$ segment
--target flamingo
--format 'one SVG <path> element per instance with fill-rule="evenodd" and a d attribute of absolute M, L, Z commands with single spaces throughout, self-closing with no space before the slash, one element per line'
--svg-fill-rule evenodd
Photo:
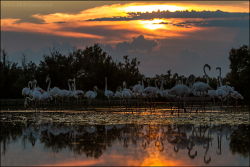
<path fill-rule="evenodd" d="M 35 105 L 36 107 L 36 102 L 39 101 L 39 108 L 40 106 L 41 93 L 38 91 L 33 91 L 32 96 L 34 98 L 31 99 L 30 97 L 26 97 L 25 99 L 24 106 L 25 109 L 27 104 L 28 106 L 27 99 L 29 99 L 30 101 L 33 100 L 31 101 L 35 100 Z"/>
<path fill-rule="evenodd" d="M 67 98 L 68 103 L 69 103 L 69 99 L 70 97 L 74 97 L 74 93 L 73 86 L 74 88 L 74 83 L 72 83 L 71 87 L 71 91 Z"/>
<path fill-rule="evenodd" d="M 155 81 L 155 87 L 151 87 L 149 86 L 144 89 L 143 93 L 147 94 L 149 98 L 150 97 L 151 98 L 151 102 L 152 102 L 152 98 L 153 98 L 153 102 L 154 102 L 154 98 L 158 96 L 157 95 L 159 92 L 159 88 L 158 88 L 156 83 L 158 80 L 157 78 Z"/>
<path fill-rule="evenodd" d="M 217 67 L 216 70 L 219 69 L 219 77 L 220 81 L 219 79 L 220 85 L 220 87 L 218 88 L 225 90 L 227 93 L 227 107 L 229 107 L 229 103 L 230 93 L 233 93 L 234 90 L 232 89 L 233 88 L 227 85 L 222 85 L 221 71 L 221 67 Z M 229 82 L 228 83 L 229 85 Z"/>
<path fill-rule="evenodd" d="M 80 107 L 81 105 L 81 98 L 84 94 L 85 93 L 81 90 L 76 90 L 75 78 L 73 79 L 74 85 L 74 97 L 77 98 L 77 107 L 78 105 L 78 99 L 80 96 Z"/>
<path fill-rule="evenodd" d="M 55 88 L 50 89 L 51 79 L 49 78 L 49 74 L 46 79 L 46 84 L 49 80 L 49 84 L 47 88 L 47 91 L 51 96 L 56 97 L 54 96 L 58 93 L 60 92 L 58 91 L 62 90 L 57 87 L 53 87 Z M 55 102 L 56 102 L 56 98 L 55 97 Z"/>
<path fill-rule="evenodd" d="M 96 91 L 98 90 L 97 86 L 94 86 L 93 90 L 95 91 L 91 91 L 85 92 L 87 93 L 83 96 L 87 98 L 88 98 L 89 102 L 89 106 L 90 104 L 93 98 L 94 100 L 97 96 L 97 92 Z"/>
<path fill-rule="evenodd" d="M 139 97 L 140 98 L 140 102 L 141 102 L 143 90 L 144 90 L 144 85 L 143 80 L 147 79 L 145 77 L 144 75 L 142 78 L 142 83 L 141 81 L 142 85 L 140 85 L 140 83 L 134 86 L 133 89 L 134 92 L 137 98 Z M 138 102 L 138 108 L 139 106 L 139 100 Z"/>
<path fill-rule="evenodd" d="M 27 96 L 31 94 L 31 92 L 32 92 L 30 88 L 30 84 L 32 84 L 32 83 L 30 80 L 28 83 L 28 87 L 23 88 L 22 90 L 22 94 L 24 97 L 25 99 L 26 97 Z"/>
<path fill-rule="evenodd" d="M 53 99 L 51 95 L 48 95 L 50 94 L 46 92 L 42 94 L 41 95 L 40 100 L 44 101 L 47 100 L 52 100 Z"/>
<path fill-rule="evenodd" d="M 120 86 L 118 86 L 116 92 L 115 93 L 115 97 L 120 99 L 120 107 L 121 105 L 121 99 L 123 98 L 122 95 L 122 91 L 121 93 L 122 87 Z"/>
<path fill-rule="evenodd" d="M 32 83 L 33 88 L 32 91 L 39 91 L 41 94 L 45 92 L 43 89 L 38 86 L 39 87 L 36 87 L 37 83 L 38 82 L 34 79 Z M 34 85 L 34 86 L 33 87 L 33 85 Z"/>
<path fill-rule="evenodd" d="M 110 97 L 115 97 L 114 93 L 112 91 L 108 90 L 107 89 L 107 77 L 105 77 L 105 96 L 108 98 L 109 102 L 110 105 Z"/>
<path fill-rule="evenodd" d="M 237 108 L 237 103 L 238 99 L 244 99 L 242 95 L 236 91 L 235 90 L 232 94 L 231 92 L 231 97 L 235 98 L 236 106 L 236 110 Z"/>
<path fill-rule="evenodd" d="M 173 87 L 169 92 L 168 90 L 168 94 L 173 95 L 177 96 L 175 97 L 179 96 L 179 100 L 181 96 L 187 97 L 183 95 L 187 95 L 193 92 L 195 87 L 192 86 L 190 81 L 188 77 L 189 82 L 189 86 L 191 87 L 189 87 L 183 84 L 177 85 Z M 186 109 L 184 105 L 184 112 L 186 112 Z M 179 111 L 178 109 L 178 113 L 179 115 Z M 185 99 L 184 100 L 185 102 Z"/>
<path fill-rule="evenodd" d="M 225 90 L 218 88 L 216 91 L 216 95 L 218 98 L 218 103 L 220 98 L 221 100 L 221 108 L 223 105 L 222 99 L 223 99 L 227 96 L 227 92 Z M 218 75 L 217 86 L 218 87 L 220 80 L 219 76 Z"/>
<path fill-rule="evenodd" d="M 69 82 L 74 80 L 70 79 L 68 79 L 68 82 L 69 90 L 67 90 L 63 89 L 58 92 L 55 96 L 55 100 L 57 97 L 61 97 L 62 99 L 62 106 L 63 104 L 63 98 L 68 96 L 70 94 L 71 90 L 71 88 Z"/>
<path fill-rule="evenodd" d="M 215 98 L 217 97 L 216 94 L 216 90 L 208 90 L 208 95 L 213 98 L 213 102 L 215 106 Z M 219 89 L 219 84 L 217 81 L 217 89 Z"/>
<path fill-rule="evenodd" d="M 123 87 L 122 96 L 125 101 L 126 99 L 128 106 L 129 104 L 129 99 L 133 98 L 132 97 L 132 94 L 128 91 L 126 91 L 128 90 L 124 88 L 126 87 L 126 82 L 124 81 L 123 83 Z"/>
<path fill-rule="evenodd" d="M 211 67 L 207 64 L 205 64 L 203 68 L 203 70 L 207 79 L 207 83 L 199 82 L 195 82 L 195 76 L 193 81 L 194 83 L 193 85 L 194 89 L 193 93 L 198 92 L 196 91 L 200 91 L 200 94 L 202 93 L 201 92 L 203 92 L 203 98 L 204 106 L 205 108 L 205 103 L 204 98 L 205 100 L 205 94 L 204 92 L 209 90 L 213 90 L 214 89 L 209 86 L 209 81 L 207 73 L 206 75 L 205 67 L 208 67 L 210 71 Z M 200 97 L 200 102 L 202 101 L 202 97 L 201 99 L 202 96 L 201 96 Z M 199 108 L 195 111 L 197 112 Z"/>

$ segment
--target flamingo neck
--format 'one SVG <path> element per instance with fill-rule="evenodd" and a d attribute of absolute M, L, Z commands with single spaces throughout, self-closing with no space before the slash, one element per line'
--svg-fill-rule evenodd
<path fill-rule="evenodd" d="M 97 96 L 97 92 L 95 88 L 94 87 L 95 98 Z"/>
<path fill-rule="evenodd" d="M 179 84 L 178 83 L 178 76 L 177 72 L 175 76 L 176 80 L 176 84 L 175 85 Z"/>
<path fill-rule="evenodd" d="M 181 83 L 183 86 L 183 74 L 181 77 Z"/>
<path fill-rule="evenodd" d="M 76 91 L 76 84 L 74 79 L 74 91 Z"/>
<path fill-rule="evenodd" d="M 144 85 L 143 81 L 144 77 L 142 79 L 142 86 L 144 90 Z"/>
<path fill-rule="evenodd" d="M 69 95 L 71 94 L 71 88 L 68 80 L 69 92 L 68 96 Z"/>
<path fill-rule="evenodd" d="M 157 80 L 156 78 L 155 83 L 155 87 L 159 90 L 158 86 L 157 88 L 157 82 L 156 84 Z"/>
<path fill-rule="evenodd" d="M 50 88 L 51 80 L 49 77 L 49 84 L 47 88 L 47 92 L 49 92 Z"/>
<path fill-rule="evenodd" d="M 219 78 L 218 76 L 217 85 L 217 89 L 219 89 Z"/>
<path fill-rule="evenodd" d="M 163 86 L 164 81 L 162 80 L 160 88 L 161 93 L 164 89 Z"/>

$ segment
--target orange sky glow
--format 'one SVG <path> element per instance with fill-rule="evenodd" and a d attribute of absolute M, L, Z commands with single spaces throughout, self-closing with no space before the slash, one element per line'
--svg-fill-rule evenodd
<path fill-rule="evenodd" d="M 118 29 L 130 30 L 131 31 L 126 33 L 126 38 L 131 37 L 140 32 L 144 32 L 147 37 L 162 38 L 173 36 L 185 36 L 185 32 L 186 33 L 198 30 L 199 28 L 194 27 L 187 29 L 174 26 L 169 26 L 162 24 L 157 24 L 157 23 L 169 21 L 165 19 L 141 20 L 131 21 L 86 21 L 84 20 L 106 17 L 120 16 L 123 17 L 128 16 L 127 12 L 150 12 L 160 10 L 168 10 L 172 12 L 178 10 L 195 10 L 199 11 L 208 10 L 215 11 L 219 9 L 223 11 L 234 12 L 238 11 L 243 12 L 249 12 L 248 8 L 236 6 L 229 6 L 223 5 L 219 6 L 209 5 L 185 4 L 185 7 L 182 3 L 178 3 L 173 4 L 169 3 L 164 4 L 144 3 L 130 3 L 122 5 L 121 4 L 117 4 L 100 6 L 84 10 L 79 13 L 75 14 L 63 13 L 53 13 L 45 15 L 37 14 L 31 16 L 31 17 L 43 20 L 45 24 L 27 23 L 29 22 L 19 23 L 15 23 L 19 19 L 7 18 L 1 19 L 1 23 L 2 31 L 10 31 L 25 32 L 38 33 L 51 34 L 59 36 L 65 36 L 77 38 L 95 38 L 98 42 L 105 41 L 105 36 L 95 34 L 91 33 L 76 32 L 70 31 L 70 28 L 85 27 L 95 27 L 99 26 L 100 28 L 117 30 Z M 55 22 L 66 22 L 61 25 Z M 170 19 L 173 20 L 183 20 L 185 19 Z M 67 31 L 63 29 L 67 26 Z M 121 42 L 125 39 L 120 39 Z M 162 31 L 165 30 L 165 33 Z"/>

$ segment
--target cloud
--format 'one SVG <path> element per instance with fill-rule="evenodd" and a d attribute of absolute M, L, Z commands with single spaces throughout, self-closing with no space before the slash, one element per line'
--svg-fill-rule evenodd
<path fill-rule="evenodd" d="M 193 11 L 179 11 L 171 12 L 167 10 L 168 11 L 161 11 L 149 13 L 150 12 L 144 13 L 139 13 L 141 12 L 136 13 L 132 12 L 133 13 L 126 13 L 130 16 L 126 17 L 118 17 L 120 16 L 98 18 L 86 20 L 89 21 L 119 21 L 138 20 L 151 20 L 157 18 L 161 18 L 159 19 L 166 18 L 168 19 L 173 18 L 201 18 L 205 19 L 210 18 L 224 18 L 245 17 L 249 17 L 249 13 L 236 13 L 224 12 L 219 10 L 215 11 L 200 11 L 202 12 L 191 10 Z"/>
<path fill-rule="evenodd" d="M 67 55 L 69 51 L 71 51 L 76 47 L 74 47 L 68 43 L 64 43 L 60 44 L 59 42 L 55 41 L 53 41 L 50 46 L 46 46 L 37 51 L 35 51 L 30 47 L 21 51 L 14 52 L 14 53 L 9 55 L 10 60 L 14 60 L 19 63 L 21 62 L 21 58 L 23 54 L 26 55 L 27 61 L 27 62 L 32 61 L 37 64 L 39 64 L 40 60 L 42 60 L 42 56 L 45 54 L 49 54 L 51 48 L 54 48 L 60 52 L 61 54 L 66 55 Z"/>
<path fill-rule="evenodd" d="M 66 23 L 65 21 L 57 21 L 59 22 L 52 22 L 55 23 L 61 24 Z"/>
<path fill-rule="evenodd" d="M 139 50 L 141 51 L 146 50 L 147 52 L 151 52 L 153 48 L 154 47 L 158 46 L 158 43 L 154 40 L 145 39 L 143 35 L 139 35 L 141 36 L 131 38 L 134 40 L 130 43 L 125 41 L 121 43 L 119 43 L 116 45 L 116 49 L 119 50 L 123 51 L 134 50 Z"/>
<path fill-rule="evenodd" d="M 163 24 L 172 25 L 176 26 L 181 27 L 191 28 L 192 26 L 199 27 L 229 27 L 234 28 L 236 27 L 249 28 L 249 18 L 245 19 L 241 19 L 223 20 L 211 20 L 197 21 L 193 21 L 187 20 L 183 22 L 161 22 L 157 24 Z"/>

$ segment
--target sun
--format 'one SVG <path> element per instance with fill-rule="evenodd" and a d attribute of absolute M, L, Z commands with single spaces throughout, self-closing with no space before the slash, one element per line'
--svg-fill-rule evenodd
<path fill-rule="evenodd" d="M 166 28 L 164 24 L 158 24 L 165 21 L 161 19 L 155 19 L 153 20 L 139 21 L 138 20 L 139 24 L 141 24 L 143 28 L 146 28 L 151 30 L 160 29 Z"/>

